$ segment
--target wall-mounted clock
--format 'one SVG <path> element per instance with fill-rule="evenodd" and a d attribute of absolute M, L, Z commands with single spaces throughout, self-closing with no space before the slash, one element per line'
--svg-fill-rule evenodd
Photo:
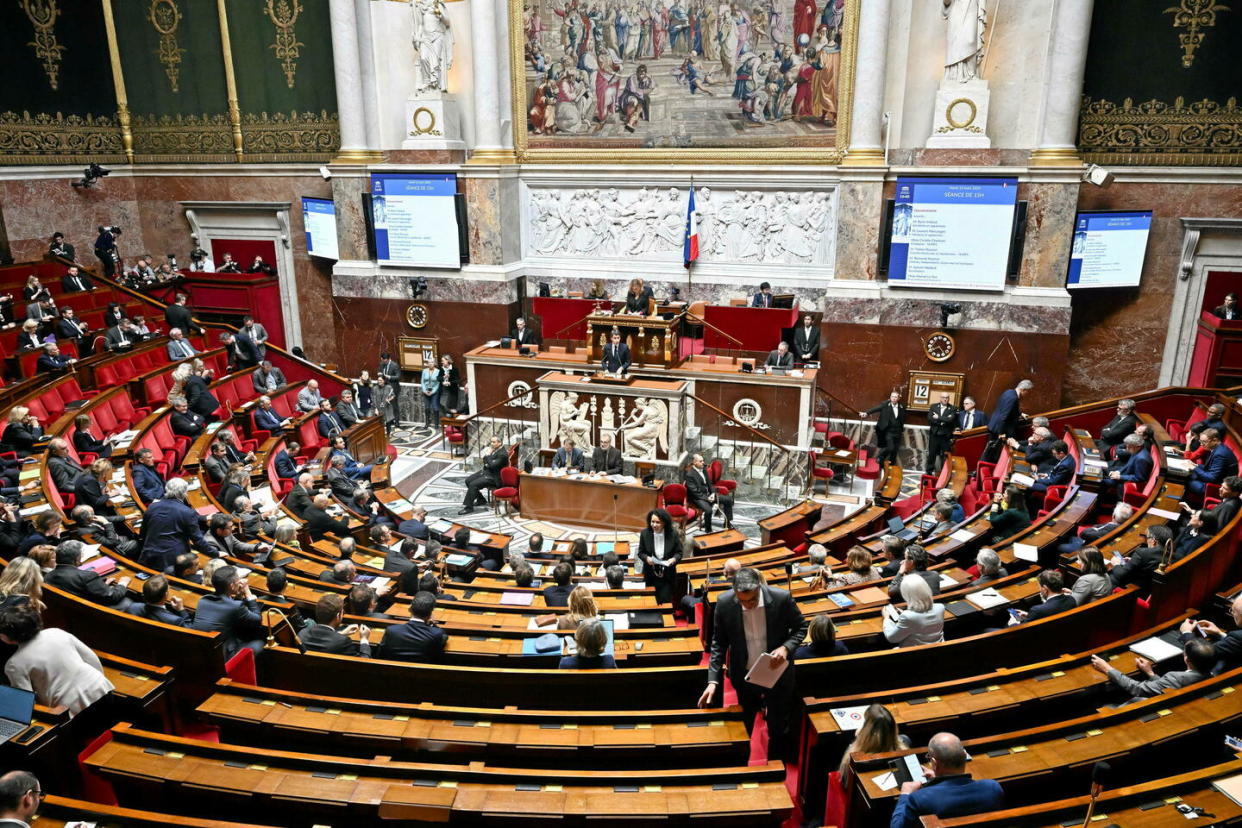
<path fill-rule="evenodd" d="M 429 314 L 426 305 L 419 303 L 414 303 L 407 307 L 405 315 L 407 323 L 414 329 L 422 329 L 428 324 L 429 318 Z"/>
<path fill-rule="evenodd" d="M 931 360 L 938 363 L 946 362 L 953 356 L 956 350 L 956 344 L 954 339 L 948 332 L 938 331 L 929 336 L 924 342 L 925 355 Z"/>

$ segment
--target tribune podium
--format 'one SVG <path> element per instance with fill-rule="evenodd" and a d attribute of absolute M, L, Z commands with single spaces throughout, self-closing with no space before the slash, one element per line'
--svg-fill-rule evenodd
<path fill-rule="evenodd" d="M 680 317 L 672 318 L 600 314 L 589 316 L 586 321 L 589 360 L 596 362 L 601 361 L 612 328 L 616 326 L 621 332 L 623 340 L 629 345 L 633 365 L 643 367 L 659 366 L 666 368 L 672 367 L 680 361 L 679 344 Z"/>

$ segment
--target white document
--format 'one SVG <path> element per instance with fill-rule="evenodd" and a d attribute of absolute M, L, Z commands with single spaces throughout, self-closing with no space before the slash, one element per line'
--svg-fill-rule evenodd
<path fill-rule="evenodd" d="M 80 559 L 80 563 L 84 563 L 99 555 L 101 547 L 97 544 L 84 544 L 82 553 Z"/>
<path fill-rule="evenodd" d="M 1088 467 L 1099 468 L 1106 468 L 1108 464 L 1106 461 L 1090 458 L 1084 458 L 1084 465 Z"/>
<path fill-rule="evenodd" d="M 773 687 L 787 669 L 789 663 L 787 658 L 779 663 L 779 665 L 773 663 L 771 654 L 763 652 L 745 676 L 745 680 L 750 683 L 767 688 Z"/>
<path fill-rule="evenodd" d="M 982 609 L 990 609 L 1008 603 L 1008 599 L 1003 596 L 995 589 L 990 587 L 965 596 L 969 602 Z"/>
<path fill-rule="evenodd" d="M 1129 650 L 1155 663 L 1168 659 L 1181 658 L 1183 654 L 1183 649 L 1175 646 L 1158 637 L 1153 637 L 1135 643 L 1130 646 Z"/>
<path fill-rule="evenodd" d="M 1193 461 L 1182 459 L 1169 458 L 1167 461 L 1168 468 L 1179 472 L 1188 473 L 1192 471 L 1195 467 Z"/>
<path fill-rule="evenodd" d="M 469 540 L 470 545 L 481 545 L 487 542 L 490 538 L 490 536 L 479 531 L 471 530 Z"/>
<path fill-rule="evenodd" d="M 834 720 L 840 729 L 844 731 L 857 731 L 863 723 L 867 706 L 848 706 L 850 707 L 834 708 L 830 710 Z"/>
<path fill-rule="evenodd" d="M 383 589 L 387 587 L 391 580 L 389 577 L 377 577 L 368 584 L 376 593 L 380 593 Z"/>
<path fill-rule="evenodd" d="M 1010 482 L 1027 488 L 1031 487 L 1036 483 L 1035 479 L 1025 474 L 1015 472 L 1010 477 Z"/>
<path fill-rule="evenodd" d="M 606 613 L 602 615 L 604 620 L 609 620 L 613 622 L 614 631 L 624 631 L 629 629 L 628 616 L 626 613 Z"/>
<path fill-rule="evenodd" d="M 21 509 L 19 511 L 19 515 L 23 517 L 29 517 L 49 510 L 52 508 L 50 503 L 43 503 L 38 505 Z"/>
<path fill-rule="evenodd" d="M 967 529 L 960 529 L 952 533 L 948 536 L 953 540 L 960 542 L 967 542 L 975 538 L 977 534 Z"/>
<path fill-rule="evenodd" d="M 946 590 L 958 585 L 960 582 L 942 573 L 939 574 L 940 579 L 939 583 L 942 591 Z"/>
<path fill-rule="evenodd" d="M 882 791 L 892 790 L 898 787 L 897 782 L 894 772 L 890 771 L 873 777 L 872 782 Z"/>
<path fill-rule="evenodd" d="M 1168 520 L 1177 520 L 1181 517 L 1179 513 L 1167 510 L 1155 508 L 1150 508 L 1147 513 Z"/>
<path fill-rule="evenodd" d="M 1039 547 L 1032 545 L 1019 543 L 1015 543 L 1012 547 L 1016 558 L 1026 561 L 1033 562 L 1038 562 Z"/>

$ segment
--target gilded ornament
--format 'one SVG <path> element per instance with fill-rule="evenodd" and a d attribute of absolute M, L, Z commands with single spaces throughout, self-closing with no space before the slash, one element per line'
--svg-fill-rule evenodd
<path fill-rule="evenodd" d="M 276 40 L 268 47 L 273 49 L 277 58 L 281 63 L 289 89 L 294 88 L 296 79 L 297 59 L 300 55 L 299 50 L 305 43 L 298 41 L 294 29 L 297 19 L 303 8 L 298 0 L 266 0 L 265 12 L 276 28 Z"/>
<path fill-rule="evenodd" d="M 1078 146 L 1088 161 L 1101 164 L 1221 165 L 1236 165 L 1242 162 L 1242 109 L 1235 98 L 1230 98 L 1223 104 L 1207 99 L 1188 104 L 1179 96 L 1171 105 L 1156 99 L 1137 104 L 1127 98 L 1119 105 L 1110 101 L 1085 98 L 1080 111 Z"/>
<path fill-rule="evenodd" d="M 163 163 L 196 161 L 205 162 L 228 162 L 234 160 L 231 137 L 231 126 L 226 115 L 220 114 L 187 115 L 178 114 L 174 116 L 134 115 L 132 121 L 135 154 L 138 161 Z"/>
<path fill-rule="evenodd" d="M 8 164 L 83 163 L 91 162 L 124 163 L 125 157 L 121 131 L 117 120 L 106 116 L 83 116 L 43 113 L 32 114 L 28 112 L 17 113 L 9 111 L 0 113 L 0 153 Z"/>
<path fill-rule="evenodd" d="M 411 119 L 412 123 L 412 131 L 410 134 L 414 136 L 425 135 L 439 136 L 443 133 L 436 129 L 436 114 L 426 107 L 419 107 L 414 111 Z"/>
<path fill-rule="evenodd" d="M 248 113 L 240 116 L 245 156 L 249 160 L 262 163 L 299 162 L 324 162 L 332 159 L 340 145 L 339 122 L 336 113 L 321 112 L 306 112 Z"/>
<path fill-rule="evenodd" d="M 41 60 L 49 81 L 50 87 L 54 90 L 58 90 L 58 77 L 61 58 L 66 48 L 58 43 L 54 29 L 60 10 L 55 0 L 19 0 L 22 8 L 34 28 L 34 40 L 27 44 L 34 48 L 36 57 Z"/>
<path fill-rule="evenodd" d="M 152 0 L 146 16 L 160 37 L 156 53 L 159 61 L 163 65 L 170 84 L 171 90 L 175 93 L 179 92 L 179 74 L 181 59 L 186 50 L 179 48 L 176 38 L 176 34 L 182 15 L 174 0 Z"/>
<path fill-rule="evenodd" d="M 1183 52 L 1182 62 L 1184 69 L 1192 66 L 1197 48 L 1202 44 L 1206 35 L 1203 29 L 1215 27 L 1217 12 L 1231 10 L 1228 6 L 1208 0 L 1181 0 L 1179 5 L 1165 9 L 1164 13 L 1174 15 L 1172 26 L 1176 29 L 1186 29 L 1185 33 L 1179 33 L 1178 38 Z"/>

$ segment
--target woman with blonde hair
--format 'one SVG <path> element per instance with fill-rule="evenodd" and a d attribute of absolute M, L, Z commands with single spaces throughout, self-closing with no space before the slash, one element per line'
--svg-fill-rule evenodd
<path fill-rule="evenodd" d="M 559 617 L 557 623 L 557 630 L 570 630 L 577 629 L 584 620 L 598 618 L 599 612 L 590 589 L 580 585 L 574 588 L 568 597 L 568 606 L 569 612 Z"/>
<path fill-rule="evenodd" d="M 192 374 L 194 369 L 191 363 L 183 362 L 174 369 L 171 374 L 172 384 L 167 395 L 167 399 L 178 398 L 182 398 L 186 397 L 184 388 L 186 382 Z"/>
<path fill-rule="evenodd" d="M 26 552 L 26 557 L 34 561 L 39 567 L 42 573 L 50 572 L 55 566 L 55 546 L 48 544 L 39 544 L 34 546 Z"/>
<path fill-rule="evenodd" d="M 115 469 L 109 459 L 99 458 L 90 464 L 86 472 L 78 476 L 74 490 L 77 505 L 87 505 L 93 508 L 96 514 L 105 517 L 117 515 L 111 498 L 121 493 L 120 489 L 112 484 L 111 480 Z"/>
<path fill-rule="evenodd" d="M 42 440 L 44 435 L 38 420 L 26 406 L 18 405 L 9 410 L 8 421 L 0 441 L 0 451 L 14 451 L 19 457 L 24 458 L 29 456 L 33 453 L 36 443 Z"/>
<path fill-rule="evenodd" d="M 42 338 L 39 335 L 39 322 L 32 319 L 27 319 L 22 325 L 21 331 L 18 335 L 17 346 L 17 350 L 28 350 L 42 348 L 43 344 Z"/>
<path fill-rule="evenodd" d="M 890 711 L 881 704 L 871 704 L 864 713 L 864 721 L 857 731 L 854 739 L 846 750 L 841 762 L 840 769 L 843 784 L 850 765 L 850 758 L 853 753 L 868 754 L 891 752 L 909 747 L 909 741 L 904 737 L 899 736 L 896 722 Z"/>
<path fill-rule="evenodd" d="M 43 580 L 40 564 L 30 557 L 17 557 L 0 574 L 0 606 L 7 606 L 17 603 L 28 602 L 41 612 L 46 608 L 41 600 Z M 51 549 L 50 545 L 42 548 Z"/>
<path fill-rule="evenodd" d="M 628 292 L 625 299 L 625 312 L 629 314 L 647 315 L 650 302 L 653 296 L 653 292 L 651 288 L 645 285 L 642 278 L 633 278 L 630 283 Z"/>
<path fill-rule="evenodd" d="M 602 622 L 597 619 L 588 619 L 578 626 L 574 636 L 577 649 L 577 654 L 562 657 L 558 666 L 562 669 L 612 669 L 617 667 L 613 656 L 604 654 L 608 641 L 607 632 Z"/>

